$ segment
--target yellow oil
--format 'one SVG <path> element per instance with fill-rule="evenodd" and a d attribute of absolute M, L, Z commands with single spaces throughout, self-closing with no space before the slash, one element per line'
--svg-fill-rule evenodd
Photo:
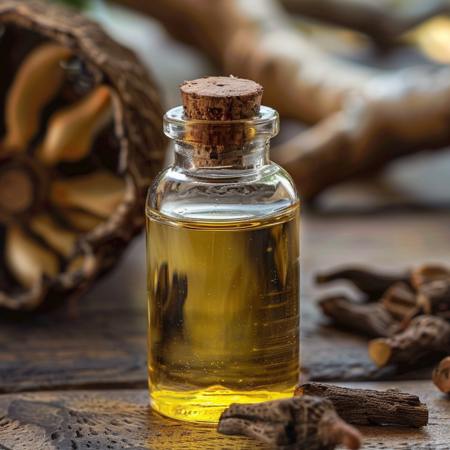
<path fill-rule="evenodd" d="M 280 214 L 261 221 L 187 222 L 170 220 L 151 210 L 147 211 L 147 227 L 149 326 L 149 383 L 152 407 L 162 414 L 177 419 L 202 422 L 216 422 L 224 409 L 232 402 L 251 403 L 291 396 L 299 374 L 299 276 L 298 205 Z"/>

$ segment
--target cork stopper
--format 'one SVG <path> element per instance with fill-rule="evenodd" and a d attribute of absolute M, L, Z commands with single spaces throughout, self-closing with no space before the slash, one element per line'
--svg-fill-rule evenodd
<path fill-rule="evenodd" d="M 259 111 L 263 92 L 263 88 L 257 83 L 253 81 L 229 76 L 231 77 L 208 77 L 184 82 L 180 87 L 185 114 L 188 119 L 207 120 L 220 120 L 224 121 L 244 119 L 248 119 L 257 115 Z"/>
<path fill-rule="evenodd" d="M 249 128 L 245 123 L 232 121 L 251 119 L 258 115 L 260 109 L 263 89 L 260 85 L 255 82 L 230 76 L 231 77 L 207 77 L 185 82 L 180 86 L 185 117 L 189 120 L 199 121 L 192 124 L 187 129 L 185 139 L 193 143 L 194 150 L 193 159 L 198 165 L 210 166 L 239 164 L 242 160 L 242 150 L 249 137 Z"/>

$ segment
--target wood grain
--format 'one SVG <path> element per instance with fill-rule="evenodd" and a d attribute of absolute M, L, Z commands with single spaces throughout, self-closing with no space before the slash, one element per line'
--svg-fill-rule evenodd
<path fill-rule="evenodd" d="M 218 434 L 213 427 L 189 424 L 168 420 L 152 412 L 148 406 L 148 398 L 146 390 L 43 392 L 20 394 L 11 394 L 0 396 L 0 441 L 4 448 L 10 450 L 22 449 L 47 450 L 84 449 L 103 450 L 134 449 L 170 450 L 269 449 L 265 446 L 244 438 L 225 437 Z M 396 388 L 419 395 L 422 401 L 426 402 L 430 409 L 430 424 L 421 431 L 395 427 L 361 427 L 364 437 L 365 449 L 439 450 L 447 449 L 450 441 L 450 401 L 436 391 L 430 381 L 416 382 L 356 383 L 345 385 L 354 387 L 387 389 Z"/>

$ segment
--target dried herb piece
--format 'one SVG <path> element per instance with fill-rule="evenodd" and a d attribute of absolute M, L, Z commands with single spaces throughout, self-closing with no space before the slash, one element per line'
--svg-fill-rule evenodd
<path fill-rule="evenodd" d="M 142 209 L 147 189 L 152 177 L 161 169 L 165 151 L 165 143 L 161 130 L 162 113 L 157 90 L 147 71 L 133 53 L 113 41 L 93 22 L 69 9 L 40 0 L 0 2 L 0 53 L 2 72 L 0 79 L 0 232 L 4 238 L 0 260 L 0 307 L 15 310 L 28 310 L 59 303 L 68 296 L 81 294 L 99 276 L 117 263 L 128 242 L 141 229 L 145 219 Z"/>
<path fill-rule="evenodd" d="M 446 319 L 450 319 L 450 279 L 438 279 L 420 286 L 417 296 L 417 301 L 418 305 L 425 314 L 437 315 Z"/>
<path fill-rule="evenodd" d="M 412 366 L 426 362 L 432 361 L 450 351 L 450 324 L 441 318 L 434 316 L 428 316 L 425 315 L 414 318 L 406 330 L 392 337 L 375 339 L 369 343 L 369 356 L 380 368 L 389 364 L 395 364 L 407 366 Z"/>
<path fill-rule="evenodd" d="M 297 387 L 294 395 L 310 395 L 325 398 L 331 401 L 340 417 L 349 423 L 359 425 L 391 425 L 413 427 L 422 427 L 428 425 L 428 407 L 420 401 L 418 396 L 393 390 L 381 391 L 365 389 L 355 389 L 319 383 L 307 383 Z"/>
<path fill-rule="evenodd" d="M 384 274 L 376 272 L 368 268 L 360 267 L 346 267 L 337 269 L 323 273 L 318 274 L 315 281 L 319 284 L 326 284 L 335 281 L 347 281 L 353 284 L 354 286 L 367 295 L 368 299 L 372 301 L 379 300 L 386 290 L 393 284 L 397 282 L 402 282 L 409 284 L 409 273 L 397 274 Z"/>
<path fill-rule="evenodd" d="M 319 301 L 319 305 L 325 315 L 331 318 L 336 326 L 346 329 L 351 330 L 363 335 L 371 337 L 390 336 L 398 331 L 399 324 L 387 310 L 380 304 L 371 303 L 367 304 L 357 303 L 343 296 L 330 296 Z"/>
<path fill-rule="evenodd" d="M 421 310 L 418 306 L 416 294 L 409 285 L 403 282 L 397 282 L 390 287 L 384 294 L 381 300 L 383 307 L 394 317 L 399 320 L 409 320 Z"/>
<path fill-rule="evenodd" d="M 432 375 L 433 383 L 443 392 L 450 395 L 450 355 L 449 357 L 444 358 L 434 370 Z"/>
<path fill-rule="evenodd" d="M 343 445 L 350 449 L 359 449 L 361 444 L 361 436 L 357 430 L 345 422 L 339 417 L 330 401 L 319 397 L 304 396 L 255 404 L 233 404 L 222 413 L 218 427 L 220 433 L 230 435 L 244 435 L 283 449 L 328 450 L 334 449 L 337 445 Z"/>
<path fill-rule="evenodd" d="M 447 280 L 450 284 L 450 269 L 445 266 L 437 264 L 426 264 L 414 268 L 411 272 L 410 278 L 410 282 L 412 286 L 415 290 L 419 290 L 422 286 L 431 282 L 439 280 Z"/>

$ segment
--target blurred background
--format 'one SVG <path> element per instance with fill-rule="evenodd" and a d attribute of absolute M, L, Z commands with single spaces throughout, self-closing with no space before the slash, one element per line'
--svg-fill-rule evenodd
<path fill-rule="evenodd" d="M 450 167 L 449 158 L 444 152 L 432 153 L 422 151 L 445 148 L 447 136 L 436 136 L 432 126 L 413 142 L 406 136 L 391 130 L 396 127 L 417 128 L 416 120 L 431 119 L 448 130 L 448 113 L 435 104 L 435 110 L 427 103 L 450 100 L 448 86 L 440 86 L 441 92 L 436 92 L 437 84 L 448 74 L 447 66 L 450 62 L 450 2 L 443 0 L 424 1 L 416 0 L 249 0 L 236 3 L 244 22 L 240 27 L 256 28 L 256 41 L 246 36 L 236 38 L 254 49 L 235 50 L 239 44 L 229 42 L 233 31 L 221 32 L 228 25 L 219 21 L 222 6 L 213 6 L 201 1 L 175 2 L 127 0 L 115 2 L 92 0 L 60 0 L 83 10 L 87 15 L 100 22 L 115 39 L 133 49 L 153 74 L 162 91 L 164 108 L 179 104 L 178 86 L 184 80 L 212 74 L 231 74 L 257 79 L 266 89 L 265 102 L 279 110 L 282 117 L 281 134 L 272 145 L 274 159 L 285 165 L 298 180 L 308 186 L 304 196 L 309 197 L 309 177 L 323 178 L 311 188 L 311 197 L 320 192 L 316 204 L 323 209 L 371 209 L 379 207 L 446 207 L 450 200 L 447 178 Z M 322 167 L 315 167 L 308 171 L 317 173 L 305 176 L 300 166 L 306 164 L 301 156 L 288 158 L 285 153 L 299 154 L 311 151 L 322 144 L 293 139 L 303 130 L 319 125 L 316 132 L 324 134 L 323 122 L 350 101 L 352 90 L 357 102 L 364 98 L 367 105 L 355 106 L 354 116 L 367 114 L 366 109 L 378 117 L 370 130 L 360 132 L 365 135 L 348 143 L 346 168 L 335 164 L 335 168 L 327 171 L 342 172 L 342 176 L 320 175 Z M 361 152 L 362 164 L 350 162 L 355 152 Z M 277 155 L 277 144 L 292 142 L 288 147 L 279 146 L 284 152 Z M 377 153 L 386 155 L 375 163 Z M 272 73 L 263 66 L 273 64 Z M 397 155 L 408 157 L 397 162 Z M 366 145 L 369 149 L 351 150 Z M 281 72 L 291 70 L 290 76 Z"/>

